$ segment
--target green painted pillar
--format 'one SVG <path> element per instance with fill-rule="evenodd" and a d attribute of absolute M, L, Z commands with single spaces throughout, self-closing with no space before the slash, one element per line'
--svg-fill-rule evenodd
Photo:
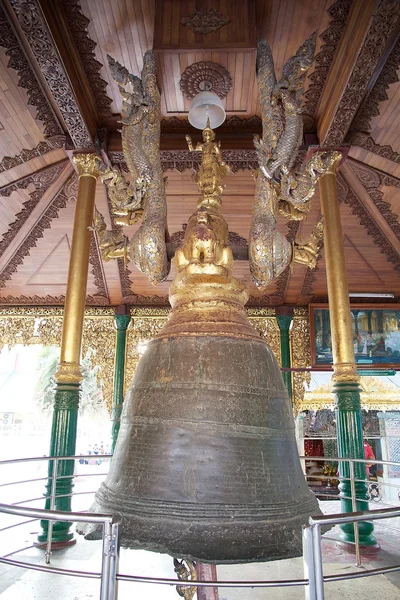
<path fill-rule="evenodd" d="M 56 386 L 49 456 L 59 457 L 75 455 L 76 449 L 77 424 L 82 376 L 80 364 L 83 326 L 89 264 L 91 233 L 89 229 L 92 224 L 95 199 L 96 182 L 98 174 L 98 160 L 95 154 L 78 154 L 73 157 L 79 176 L 79 182 L 75 213 L 63 321 L 63 327 L 61 341 L 60 362 L 55 376 Z M 71 512 L 71 496 L 73 485 L 74 460 L 60 460 L 58 463 L 57 476 L 62 477 L 56 481 L 55 495 L 60 497 L 55 497 L 55 510 Z M 52 531 L 52 542 L 61 547 L 75 542 L 71 522 L 55 522 Z M 41 521 L 42 532 L 38 537 L 38 546 L 46 544 L 48 533 L 48 521 Z M 46 488 L 46 496 L 50 495 L 52 489 L 53 461 L 49 460 L 48 477 Z M 51 501 L 48 497 L 45 504 L 46 509 L 50 509 Z"/>
<path fill-rule="evenodd" d="M 332 152 L 332 166 L 323 177 L 319 179 L 321 207 L 324 218 L 324 255 L 326 268 L 334 373 L 332 377 L 337 429 L 338 457 L 343 458 L 364 458 L 363 439 L 359 379 L 355 362 L 352 326 L 342 231 L 336 183 L 336 170 L 342 157 L 339 152 Z M 340 482 L 339 487 L 342 512 L 353 512 L 351 497 L 351 482 L 344 479 L 350 477 L 350 466 L 345 463 L 339 463 Z M 371 546 L 377 543 L 372 535 L 373 523 L 364 522 L 359 524 L 359 538 L 362 545 Z M 367 485 L 362 481 L 355 484 L 357 510 L 368 510 Z M 341 525 L 341 537 L 344 542 L 355 543 L 353 524 Z M 354 467 L 355 479 L 366 480 L 365 463 L 359 463 Z"/>
<path fill-rule="evenodd" d="M 125 307 L 122 306 L 123 312 L 116 314 L 114 319 L 116 330 L 116 345 L 114 371 L 114 391 L 112 415 L 112 443 L 111 452 L 113 455 L 120 427 L 120 421 L 124 398 L 125 363 L 126 351 L 126 339 L 127 331 L 130 321 L 130 314 L 126 313 Z"/>
<path fill-rule="evenodd" d="M 76 447 L 77 424 L 80 393 L 80 384 L 62 384 L 58 383 L 56 387 L 50 447 L 50 456 L 68 456 L 75 455 Z M 73 485 L 74 461 L 60 460 L 58 464 L 57 475 L 60 479 L 57 479 L 55 492 L 56 496 L 68 494 L 64 497 L 56 498 L 55 503 L 56 510 L 65 511 L 71 511 L 71 496 Z M 64 547 L 75 542 L 74 534 L 70 529 L 73 524 L 69 522 L 54 522 L 52 536 L 53 548 L 57 548 L 57 543 Z M 48 479 L 46 487 L 46 496 L 50 496 L 52 488 L 53 462 L 49 460 Z M 39 546 L 47 541 L 48 521 L 41 520 L 42 533 L 38 537 Z M 47 498 L 45 504 L 46 509 L 51 509 L 51 499 Z"/>
<path fill-rule="evenodd" d="M 362 419 L 360 396 L 360 388 L 358 382 L 334 382 L 333 391 L 335 399 L 335 410 L 337 430 L 338 457 L 364 458 Z M 338 468 L 341 479 L 339 486 L 342 512 L 354 512 L 351 498 L 351 484 L 349 480 L 350 470 L 348 463 L 341 463 Z M 374 527 L 372 522 L 360 522 L 359 527 L 359 540 L 361 545 L 367 546 L 376 545 L 376 539 L 372 534 Z M 368 510 L 367 485 L 362 481 L 355 481 L 355 493 L 357 500 L 357 511 Z M 345 524 L 340 526 L 342 531 L 341 538 L 345 541 L 355 543 L 353 524 Z M 365 463 L 354 463 L 354 476 L 356 480 L 366 480 L 366 470 Z"/>
<path fill-rule="evenodd" d="M 282 368 L 291 368 L 290 336 L 290 328 L 293 318 L 293 314 L 278 314 L 276 317 L 280 331 L 281 353 L 281 362 Z M 290 399 L 292 400 L 292 374 L 288 371 L 283 371 L 282 376 Z"/>

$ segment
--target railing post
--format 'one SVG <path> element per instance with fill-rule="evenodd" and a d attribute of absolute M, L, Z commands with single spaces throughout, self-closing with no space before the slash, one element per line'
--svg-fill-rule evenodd
<path fill-rule="evenodd" d="M 316 600 L 324 600 L 324 590 L 323 569 L 321 549 L 321 532 L 319 524 L 314 524 L 312 528 L 313 544 L 313 558 L 315 578 Z"/>
<path fill-rule="evenodd" d="M 117 580 L 116 578 L 118 566 L 119 552 L 119 524 L 106 521 L 104 524 L 102 556 L 101 579 L 100 600 L 117 600 Z"/>
<path fill-rule="evenodd" d="M 311 525 L 303 527 L 303 564 L 304 578 L 308 580 L 308 585 L 305 586 L 305 600 L 317 600 L 316 590 L 314 557 L 313 546 L 312 526 Z"/>
<path fill-rule="evenodd" d="M 52 462 L 52 479 L 51 483 L 50 506 L 50 510 L 55 510 L 55 502 L 56 488 L 58 472 L 58 459 L 53 457 Z M 46 546 L 45 559 L 45 564 L 50 564 L 50 559 L 51 555 L 53 526 L 54 522 L 53 520 L 48 520 L 48 534 Z"/>
<path fill-rule="evenodd" d="M 357 503 L 356 492 L 355 479 L 354 462 L 349 458 L 349 463 L 350 481 L 351 489 L 352 511 L 357 513 Z M 359 526 L 358 522 L 353 522 L 355 543 L 356 557 L 356 566 L 359 567 L 361 566 L 361 558 L 359 538 Z"/>

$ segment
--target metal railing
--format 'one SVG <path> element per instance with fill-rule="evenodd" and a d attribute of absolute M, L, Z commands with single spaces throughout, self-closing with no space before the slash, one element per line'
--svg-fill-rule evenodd
<path fill-rule="evenodd" d="M 400 516 L 400 507 L 360 512 L 356 511 L 358 501 L 365 501 L 366 498 L 356 499 L 356 483 L 365 480 L 355 479 L 354 463 L 361 463 L 400 466 L 398 462 L 380 460 L 348 459 L 334 457 L 299 457 L 304 460 L 349 462 L 350 478 L 339 478 L 350 481 L 351 489 L 352 513 L 310 517 L 309 522 L 303 529 L 303 550 L 304 578 L 266 581 L 191 581 L 186 583 L 181 580 L 155 577 L 148 577 L 118 573 L 119 555 L 119 523 L 115 521 L 112 515 L 81 512 L 66 512 L 54 510 L 57 498 L 82 494 L 93 494 L 93 490 L 75 494 L 56 494 L 57 480 L 64 478 L 71 478 L 71 475 L 58 475 L 58 465 L 60 461 L 71 460 L 79 461 L 89 459 L 109 459 L 112 455 L 82 455 L 61 457 L 42 457 L 1 461 L 0 468 L 5 465 L 40 461 L 52 462 L 52 475 L 0 484 L 0 488 L 14 485 L 51 480 L 51 490 L 49 495 L 9 504 L 0 503 L 0 513 L 30 518 L 19 523 L 0 528 L 0 534 L 5 531 L 39 519 L 48 520 L 48 527 L 45 557 L 45 565 L 10 558 L 27 548 L 16 550 L 0 557 L 0 563 L 54 574 L 96 579 L 100 579 L 100 600 L 116 600 L 118 596 L 118 581 L 167 585 L 199 587 L 244 588 L 259 588 L 301 586 L 305 588 L 306 598 L 310 600 L 324 600 L 324 583 L 387 573 L 400 570 L 400 565 L 343 574 L 324 576 L 321 545 L 321 527 L 339 524 L 354 523 L 357 566 L 361 566 L 361 557 L 358 533 L 358 523 L 362 521 L 371 521 Z M 101 568 L 98 572 L 73 570 L 50 566 L 51 558 L 53 525 L 55 521 L 96 523 L 103 525 L 102 552 Z M 43 501 L 44 498 L 50 500 L 50 509 L 38 509 L 19 505 L 23 502 Z M 86 473 L 85 476 L 103 476 L 107 473 Z M 313 474 L 313 479 L 319 478 Z"/>

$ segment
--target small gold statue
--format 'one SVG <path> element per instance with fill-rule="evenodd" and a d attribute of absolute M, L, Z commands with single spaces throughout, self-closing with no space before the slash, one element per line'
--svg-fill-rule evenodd
<path fill-rule="evenodd" d="M 316 269 L 319 251 L 319 248 L 323 238 L 324 228 L 322 216 L 310 236 L 305 240 L 298 240 L 296 239 L 293 245 L 293 262 L 296 263 L 305 265 L 312 269 Z"/>
<path fill-rule="evenodd" d="M 190 581 L 195 582 L 198 580 L 196 566 L 194 562 L 187 559 L 179 560 L 175 558 L 173 559 L 174 565 L 174 570 L 179 580 L 190 582 Z M 197 587 L 188 585 L 177 585 L 176 588 L 178 595 L 186 600 L 192 600 L 197 591 Z"/>
<path fill-rule="evenodd" d="M 204 143 L 198 143 L 194 148 L 190 135 L 185 136 L 188 144 L 189 151 L 202 152 L 202 160 L 200 169 L 195 178 L 196 183 L 198 184 L 199 190 L 202 194 L 202 198 L 199 202 L 199 206 L 202 205 L 219 208 L 221 204 L 221 197 L 224 187 L 222 184 L 224 177 L 231 172 L 230 167 L 223 161 L 220 149 L 220 142 L 215 142 L 215 132 L 211 129 L 209 119 L 207 119 L 207 124 L 205 128 L 202 132 Z"/>
<path fill-rule="evenodd" d="M 128 243 L 128 240 L 122 232 L 115 232 L 111 230 L 108 230 L 103 216 L 95 206 L 93 220 L 93 226 L 88 229 L 97 232 L 101 254 L 104 261 L 116 258 L 123 258 L 125 268 L 127 263 L 128 251 L 127 247 Z"/>

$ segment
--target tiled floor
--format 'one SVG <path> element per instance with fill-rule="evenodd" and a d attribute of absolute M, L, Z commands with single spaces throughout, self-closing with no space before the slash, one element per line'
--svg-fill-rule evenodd
<path fill-rule="evenodd" d="M 2 600 L 45 600 L 49 599 L 70 600 L 95 599 L 99 597 L 99 580 L 75 578 L 25 570 L 0 564 L 0 595 Z M 400 518 L 389 521 L 376 521 L 375 533 L 382 550 L 375 554 L 363 557 L 361 569 L 355 568 L 355 556 L 336 544 L 339 531 L 336 527 L 323 536 L 324 573 L 329 574 L 343 573 L 391 565 L 400 564 Z M 326 600 L 353 600 L 375 597 L 381 600 L 400 600 L 400 572 L 385 576 L 365 577 L 361 579 L 325 584 Z M 284 580 L 304 577 L 302 558 L 245 565 L 218 566 L 218 580 Z M 175 578 L 170 556 L 138 551 L 122 550 L 119 572 L 142 575 Z M 52 553 L 52 564 L 59 567 L 87 571 L 99 571 L 101 556 L 101 543 L 86 541 L 79 537 L 76 545 L 68 549 Z M 282 599 L 299 600 L 304 598 L 304 587 L 287 587 L 286 588 L 248 589 L 221 588 L 219 594 L 220 600 L 269 600 Z M 154 600 L 175 600 L 179 598 L 174 587 L 121 582 L 119 586 L 119 600 L 135 598 Z M 26 525 L 22 531 L 11 530 L 7 540 L 3 532 L 0 542 L 3 554 L 5 546 L 21 547 L 30 545 L 36 535 L 38 523 Z M 34 547 L 17 555 L 16 558 L 44 564 L 43 552 Z M 340 501 L 326 501 L 321 503 L 322 512 L 329 514 L 340 512 Z"/>

